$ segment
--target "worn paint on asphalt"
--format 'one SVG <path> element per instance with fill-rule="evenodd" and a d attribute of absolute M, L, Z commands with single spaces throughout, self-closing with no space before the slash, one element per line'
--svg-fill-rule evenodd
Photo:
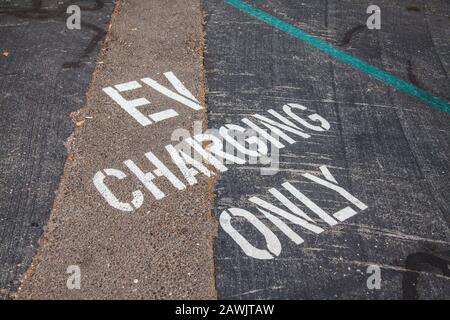
<path fill-rule="evenodd" d="M 301 29 L 294 26 L 265 12 L 247 4 L 239 0 L 225 0 L 225 2 L 250 15 L 312 46 L 342 62 L 346 63 L 359 70 L 370 75 L 399 90 L 403 91 L 444 112 L 450 113 L 450 103 L 423 90 L 393 75 L 371 65 L 353 56 L 306 32 Z"/>
<path fill-rule="evenodd" d="M 267 260 L 250 258 L 226 231 L 220 227 L 215 247 L 216 267 L 216 284 L 220 298 L 247 299 L 335 299 L 340 298 L 369 299 L 399 299 L 413 295 L 420 298 L 442 298 L 450 295 L 450 279 L 438 269 L 433 269 L 437 262 L 450 260 L 450 206 L 448 201 L 450 173 L 450 120 L 448 115 L 434 108 L 424 108 L 421 101 L 345 64 L 273 27 L 218 0 L 206 2 L 206 50 L 205 60 L 208 84 L 208 114 L 210 127 L 218 127 L 286 103 L 298 103 L 319 114 L 331 124 L 329 130 L 280 151 L 280 171 L 274 176 L 261 176 L 259 167 L 234 166 L 221 176 L 217 182 L 215 215 L 218 220 L 223 211 L 236 208 L 250 212 L 274 233 L 283 248 L 278 255 Z M 336 46 L 341 46 L 341 52 L 357 57 L 380 70 L 386 70 L 394 76 L 448 101 L 450 85 L 448 78 L 449 62 L 445 41 L 449 28 L 450 7 L 442 0 L 423 6 L 420 12 L 407 11 L 408 1 L 381 1 L 382 29 L 354 31 L 356 26 L 366 24 L 368 1 L 274 1 L 246 1 L 249 5 Z M 274 187 L 305 213 L 311 209 L 278 187 L 287 182 L 300 191 L 326 212 L 334 212 L 349 206 L 346 199 L 315 183 L 304 179 L 305 175 L 320 177 L 321 166 L 326 166 L 339 185 L 367 205 L 367 209 L 330 228 L 326 223 L 313 220 L 326 231 L 319 236 L 283 219 L 285 225 L 259 211 L 253 200 L 257 198 L 280 207 Z M 233 216 L 230 224 L 255 248 L 266 249 L 266 238 L 243 216 Z M 367 288 L 368 268 L 373 265 L 380 266 L 382 283 L 380 291 Z M 413 268 L 421 273 L 418 278 L 411 277 L 409 267 L 418 253 L 425 253 L 426 269 Z M 416 282 L 420 284 L 412 294 L 410 289 Z"/>

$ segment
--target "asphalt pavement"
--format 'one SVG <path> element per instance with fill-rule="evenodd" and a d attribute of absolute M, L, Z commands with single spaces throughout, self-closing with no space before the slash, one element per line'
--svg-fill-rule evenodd
<path fill-rule="evenodd" d="M 264 114 L 269 109 L 279 110 L 287 103 L 301 104 L 327 119 L 331 128 L 280 150 L 279 171 L 274 175 L 261 175 L 259 167 L 237 166 L 235 170 L 220 177 L 216 186 L 216 219 L 226 209 L 232 207 L 245 208 L 266 223 L 271 224 L 249 199 L 256 196 L 275 205 L 281 205 L 268 190 L 290 182 L 326 212 L 334 212 L 348 205 L 349 201 L 336 193 L 305 178 L 304 173 L 320 175 L 319 166 L 327 166 L 341 186 L 369 207 L 341 224 L 329 227 L 318 236 L 291 223 L 293 229 L 305 240 L 300 246 L 279 230 L 274 231 L 282 245 L 282 252 L 272 260 L 260 260 L 247 256 L 223 228 L 219 229 L 215 247 L 217 288 L 220 298 L 243 299 L 396 299 L 416 297 L 431 299 L 450 297 L 450 287 L 447 267 L 450 257 L 449 227 L 450 207 L 449 114 L 438 109 L 368 74 L 327 54 L 311 41 L 302 41 L 291 34 L 282 31 L 283 25 L 272 19 L 279 19 L 341 50 L 445 100 L 450 101 L 448 41 L 450 6 L 444 1 L 433 1 L 419 4 L 415 1 L 377 1 L 382 17 L 381 30 L 369 30 L 366 26 L 368 1 L 218 1 L 206 1 L 206 62 L 208 85 L 208 116 L 211 127 L 229 123 L 238 123 L 255 113 Z M 236 217 L 234 225 L 253 244 L 263 245 L 261 234 L 245 219 Z M 366 283 L 369 276 L 368 268 L 373 265 L 381 267 L 382 289 L 369 289 Z M 265 21 L 251 15 L 258 9 L 274 17 Z M 410 265 L 411 257 L 422 254 L 427 257 Z M 416 270 L 420 271 L 420 281 L 412 282 Z M 252 8 L 239 8 L 240 3 L 250 4 Z"/>
<path fill-rule="evenodd" d="M 363 1 L 213 0 L 19 1 L 0 0 L 0 169 L 0 297 L 8 299 L 446 299 L 450 298 L 450 4 L 444 0 Z M 81 7 L 81 30 L 68 30 L 66 8 L 73 3 Z M 379 6 L 380 28 L 370 29 L 365 23 L 374 11 L 366 12 L 371 5 Z"/>

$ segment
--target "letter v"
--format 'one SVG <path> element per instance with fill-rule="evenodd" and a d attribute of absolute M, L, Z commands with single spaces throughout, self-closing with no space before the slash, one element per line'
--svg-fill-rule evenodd
<path fill-rule="evenodd" d="M 323 186 L 333 190 L 338 193 L 362 211 L 368 208 L 367 206 L 339 185 L 326 166 L 321 166 L 320 169 L 326 180 L 324 180 L 314 175 L 307 173 L 303 174 L 304 177 Z M 356 214 L 356 213 L 351 207 L 347 207 L 333 214 L 334 217 L 341 221 L 344 221 L 352 216 Z"/>
<path fill-rule="evenodd" d="M 202 108 L 198 101 L 181 82 L 172 72 L 168 72 L 163 74 L 172 85 L 178 93 L 175 92 L 163 86 L 154 80 L 150 78 L 145 78 L 141 79 L 141 81 L 154 89 L 164 95 L 189 107 L 195 110 L 201 110 Z"/>

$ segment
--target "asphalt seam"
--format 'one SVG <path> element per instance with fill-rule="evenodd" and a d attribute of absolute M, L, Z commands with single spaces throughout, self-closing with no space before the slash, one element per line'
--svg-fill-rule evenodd
<path fill-rule="evenodd" d="M 203 131 L 209 128 L 208 119 L 208 88 L 206 74 L 205 54 L 206 46 L 205 13 L 203 0 L 198 0 L 200 5 L 200 12 L 201 22 L 200 29 L 201 42 L 199 50 L 201 61 L 200 89 L 200 102 L 204 105 L 203 116 Z M 216 173 L 208 178 L 208 189 L 210 205 L 210 209 L 207 217 L 215 224 L 215 232 L 210 237 L 210 253 L 213 258 L 212 262 L 211 270 L 213 275 L 212 280 L 216 298 L 218 297 L 218 290 L 216 280 L 216 274 L 215 243 L 218 233 L 219 224 L 214 215 L 214 210 L 216 203 L 216 197 L 215 188 L 219 173 L 215 169 Z M 214 169 L 210 168 L 208 169 L 212 170 Z"/>

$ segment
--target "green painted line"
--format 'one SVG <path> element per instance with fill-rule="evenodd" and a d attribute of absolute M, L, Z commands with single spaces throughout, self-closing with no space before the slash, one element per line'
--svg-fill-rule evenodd
<path fill-rule="evenodd" d="M 353 67 L 391 86 L 419 99 L 427 104 L 436 108 L 442 111 L 450 114 L 450 103 L 397 77 L 347 53 L 316 37 L 306 32 L 301 29 L 275 17 L 266 12 L 256 8 L 240 0 L 225 0 L 226 3 L 248 14 L 265 23 L 274 27 L 318 49 L 332 57 Z"/>

